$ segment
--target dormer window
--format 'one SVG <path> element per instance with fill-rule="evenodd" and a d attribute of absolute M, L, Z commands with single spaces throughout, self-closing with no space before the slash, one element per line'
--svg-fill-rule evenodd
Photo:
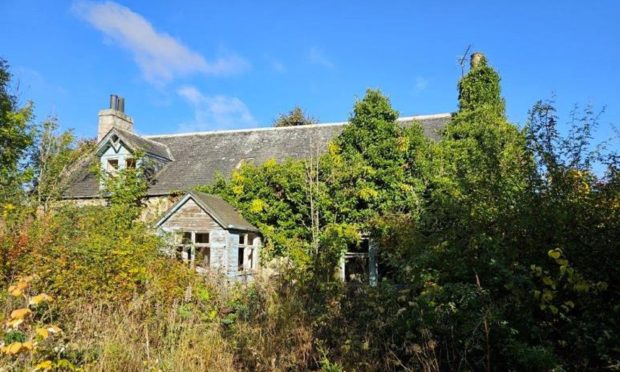
<path fill-rule="evenodd" d="M 118 171 L 119 167 L 119 163 L 118 159 L 108 159 L 107 164 L 107 171 L 111 173 L 115 173 Z"/>
<path fill-rule="evenodd" d="M 103 175 L 114 176 L 125 170 L 136 170 L 141 169 L 140 176 L 150 181 L 153 175 L 157 173 L 165 164 L 172 160 L 168 149 L 163 145 L 138 136 L 134 134 L 121 131 L 120 129 L 113 129 L 98 145 L 96 153 L 99 158 L 99 168 Z M 102 191 L 106 185 L 102 179 L 99 186 Z M 145 154 L 139 158 L 138 154 Z"/>
<path fill-rule="evenodd" d="M 135 169 L 136 167 L 136 160 L 133 158 L 127 158 L 125 161 L 125 167 L 128 169 Z"/>

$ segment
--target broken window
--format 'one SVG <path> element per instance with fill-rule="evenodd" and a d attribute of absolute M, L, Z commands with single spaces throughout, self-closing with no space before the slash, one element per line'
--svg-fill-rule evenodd
<path fill-rule="evenodd" d="M 178 259 L 189 262 L 193 265 L 194 264 L 200 267 L 206 268 L 210 267 L 211 261 L 211 254 L 209 240 L 209 233 L 203 232 L 189 232 L 177 232 L 175 240 L 177 244 L 176 250 Z"/>
<path fill-rule="evenodd" d="M 350 244 L 347 248 L 343 261 L 342 273 L 341 274 L 345 282 L 359 282 L 361 283 L 368 282 L 369 278 L 369 242 L 368 238 L 363 238 L 359 244 Z"/>
<path fill-rule="evenodd" d="M 238 250 L 238 271 L 244 271 L 244 262 L 245 262 L 244 258 L 245 248 L 241 248 L 241 246 Z"/>
<path fill-rule="evenodd" d="M 210 247 L 197 247 L 196 250 L 196 265 L 201 267 L 206 268 L 210 267 L 211 262 Z"/>
<path fill-rule="evenodd" d="M 209 233 L 196 233 L 195 236 L 195 242 L 198 244 L 208 244 L 209 242 Z"/>
<path fill-rule="evenodd" d="M 248 257 L 248 261 L 247 265 L 249 269 L 253 269 L 254 267 L 254 257 L 255 249 L 253 248 L 245 248 L 248 250 L 248 254 L 247 259 Z"/>
<path fill-rule="evenodd" d="M 196 232 L 194 235 L 194 240 L 193 242 L 195 247 L 196 253 L 195 261 L 197 266 L 205 268 L 209 268 L 211 263 L 209 237 L 209 233 L 200 232 Z"/>
<path fill-rule="evenodd" d="M 245 253 L 247 237 L 247 234 L 239 234 L 239 238 L 238 257 L 238 271 L 244 271 L 245 261 Z"/>
<path fill-rule="evenodd" d="M 127 169 L 135 169 L 136 167 L 136 160 L 133 158 L 127 158 L 125 162 L 126 165 L 125 165 Z"/>
<path fill-rule="evenodd" d="M 181 244 L 186 245 L 191 244 L 192 242 L 192 233 L 190 232 L 185 232 L 181 233 Z"/>
<path fill-rule="evenodd" d="M 119 163 L 118 159 L 108 159 L 107 164 L 107 171 L 111 173 L 113 173 L 117 172 L 119 167 Z"/>
<path fill-rule="evenodd" d="M 254 245 L 254 242 L 257 237 L 257 234 L 252 233 L 248 233 L 250 234 L 247 234 L 247 245 Z"/>
<path fill-rule="evenodd" d="M 255 268 L 255 250 L 254 241 L 258 235 L 251 233 L 246 234 L 240 234 L 239 237 L 238 260 L 238 271 L 250 270 Z"/>

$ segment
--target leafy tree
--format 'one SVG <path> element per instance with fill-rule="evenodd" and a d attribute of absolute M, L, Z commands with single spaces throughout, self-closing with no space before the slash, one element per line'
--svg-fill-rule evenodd
<path fill-rule="evenodd" d="M 19 198 L 23 191 L 21 185 L 29 180 L 32 173 L 22 165 L 26 155 L 34 141 L 35 133 L 31 120 L 33 116 L 32 111 L 32 104 L 28 103 L 22 107 L 18 106 L 17 98 L 9 92 L 11 75 L 9 71 L 9 66 L 5 60 L 0 59 L 0 206 L 6 207 L 7 202 Z"/>
<path fill-rule="evenodd" d="M 93 142 L 86 142 L 76 143 L 75 137 L 71 131 L 66 131 L 58 134 L 58 121 L 54 118 L 50 118 L 42 124 L 42 133 L 38 136 L 36 144 L 36 149 L 33 155 L 33 162 L 34 177 L 32 194 L 35 199 L 36 205 L 41 206 L 44 210 L 48 210 L 51 202 L 58 199 L 68 185 L 70 174 L 76 162 L 84 157 L 93 147 Z"/>
<path fill-rule="evenodd" d="M 274 122 L 274 127 L 280 127 L 299 126 L 303 125 L 316 124 L 318 121 L 314 118 L 307 115 L 299 106 L 295 106 L 292 110 L 285 114 L 281 114 Z"/>
<path fill-rule="evenodd" d="M 526 149 L 525 135 L 506 120 L 499 76 L 488 64 L 483 55 L 474 57 L 470 71 L 459 82 L 459 110 L 452 116 L 441 141 L 431 147 L 425 173 L 428 177 L 424 194 L 424 207 L 419 221 L 396 219 L 390 222 L 388 238 L 384 245 L 396 247 L 387 252 L 387 259 L 397 268 L 394 272 L 399 281 L 408 283 L 414 292 L 420 294 L 413 301 L 423 308 L 429 306 L 422 325 L 431 329 L 431 336 L 442 340 L 440 357 L 449 369 L 456 369 L 465 359 L 475 369 L 520 368 L 538 363 L 538 368 L 551 368 L 556 361 L 546 349 L 535 346 L 536 335 L 528 331 L 532 318 L 525 315 L 532 304 L 532 299 L 521 294 L 527 290 L 529 279 L 529 252 L 521 248 L 528 235 L 519 227 L 527 198 L 533 163 Z M 414 307 L 408 315 L 412 321 L 420 316 L 419 308 Z M 445 312 L 446 306 L 454 306 L 454 312 Z"/>
<path fill-rule="evenodd" d="M 396 122 L 399 113 L 393 109 L 388 99 L 377 90 L 368 90 L 364 98 L 356 103 L 349 124 L 330 146 L 329 152 L 323 160 L 325 169 L 324 177 L 330 194 L 328 198 L 330 202 L 325 218 L 330 222 L 355 223 L 368 230 L 372 218 L 392 212 L 416 212 L 422 189 L 422 183 L 419 179 L 421 168 L 416 162 L 415 152 L 427 143 L 420 126 L 415 124 L 406 130 Z"/>
<path fill-rule="evenodd" d="M 261 230 L 266 239 L 268 253 L 268 257 L 287 256 L 299 264 L 307 263 L 309 259 L 311 234 L 310 207 L 308 200 L 308 187 L 305 176 L 306 169 L 304 163 L 298 160 L 287 160 L 279 164 L 274 160 L 270 160 L 261 165 L 245 164 L 235 171 L 229 181 L 221 177 L 211 185 L 199 187 L 200 191 L 217 194 L 242 211 L 247 219 Z"/>
<path fill-rule="evenodd" d="M 537 162 L 537 168 L 532 178 L 526 227 L 530 237 L 527 243 L 539 249 L 531 248 L 531 252 L 540 252 L 538 260 L 532 253 L 532 275 L 536 283 L 534 294 L 541 311 L 538 315 L 547 339 L 553 342 L 556 351 L 568 364 L 586 369 L 595 369 L 617 364 L 620 358 L 613 345 L 617 345 L 618 309 L 619 288 L 615 285 L 620 279 L 618 267 L 620 248 L 618 231 L 620 220 L 620 189 L 617 182 L 618 159 L 615 153 L 604 152 L 604 145 L 593 146 L 591 140 L 600 116 L 590 106 L 581 111 L 573 110 L 569 119 L 570 127 L 567 137 L 560 135 L 558 128 L 559 121 L 553 101 L 538 101 L 532 109 L 526 128 L 528 139 L 528 149 Z M 597 175 L 596 168 L 606 169 L 605 174 Z"/>

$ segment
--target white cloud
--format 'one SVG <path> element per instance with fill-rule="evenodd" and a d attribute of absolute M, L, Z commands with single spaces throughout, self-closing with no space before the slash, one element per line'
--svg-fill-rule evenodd
<path fill-rule="evenodd" d="M 115 43 L 131 52 L 145 79 L 153 84 L 162 85 L 172 80 L 176 77 L 197 73 L 208 75 L 224 75 L 238 73 L 246 70 L 249 66 L 248 62 L 236 55 L 226 55 L 212 61 L 208 61 L 201 55 L 166 33 L 156 30 L 151 23 L 142 16 L 126 7 L 111 1 L 100 3 L 85 1 L 74 2 L 73 10 L 78 16 L 86 21 Z"/>
<path fill-rule="evenodd" d="M 414 87 L 415 92 L 418 93 L 424 91 L 428 86 L 428 80 L 422 77 L 418 76 L 416 79 Z"/>
<path fill-rule="evenodd" d="M 308 50 L 307 55 L 307 59 L 310 63 L 322 66 L 329 69 L 333 69 L 335 66 L 331 60 L 326 54 L 323 50 L 317 47 L 313 47 Z"/>
<path fill-rule="evenodd" d="M 189 103 L 194 108 L 194 121 L 180 124 L 179 131 L 196 131 L 222 129 L 244 128 L 256 126 L 256 122 L 249 109 L 242 100 L 236 97 L 221 95 L 210 96 L 204 95 L 194 86 L 183 86 L 177 90 L 177 94 Z"/>
<path fill-rule="evenodd" d="M 286 69 L 283 63 L 279 61 L 275 60 L 272 60 L 271 62 L 271 66 L 273 70 L 279 73 L 282 73 L 286 71 Z"/>

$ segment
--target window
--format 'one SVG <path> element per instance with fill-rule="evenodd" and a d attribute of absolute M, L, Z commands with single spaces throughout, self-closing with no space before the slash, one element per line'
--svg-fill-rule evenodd
<path fill-rule="evenodd" d="M 107 171 L 110 172 L 114 173 L 114 172 L 118 171 L 119 163 L 118 159 L 108 159 L 107 164 Z"/>
<path fill-rule="evenodd" d="M 127 158 L 125 162 L 127 170 L 128 169 L 135 169 L 136 167 L 136 160 L 133 158 Z"/>
<path fill-rule="evenodd" d="M 200 244 L 208 244 L 209 242 L 209 233 L 196 233 L 195 236 L 195 243 Z"/>
<path fill-rule="evenodd" d="M 358 282 L 362 283 L 368 281 L 368 269 L 369 265 L 368 258 L 368 254 L 356 253 L 347 252 L 345 256 L 345 270 L 344 274 L 346 282 Z"/>
<path fill-rule="evenodd" d="M 186 232 L 178 232 L 175 237 L 177 257 L 179 259 L 190 262 L 191 265 L 195 265 L 199 267 L 206 268 L 210 267 L 211 261 L 211 254 L 209 240 L 209 233 L 205 232 Z"/>
<path fill-rule="evenodd" d="M 196 250 L 196 265 L 201 267 L 206 268 L 210 267 L 210 261 L 211 257 L 210 252 L 210 247 L 197 247 Z"/>
<path fill-rule="evenodd" d="M 181 235 L 181 244 L 186 245 L 191 244 L 192 242 L 192 233 L 190 232 L 183 232 Z"/>
<path fill-rule="evenodd" d="M 244 271 L 244 265 L 245 259 L 244 255 L 245 251 L 245 248 L 239 247 L 238 252 L 238 270 L 240 271 Z"/>
<path fill-rule="evenodd" d="M 249 269 L 253 269 L 254 267 L 254 252 L 255 252 L 254 248 L 247 248 L 248 250 L 248 257 L 247 255 L 248 261 L 248 267 Z"/>
<path fill-rule="evenodd" d="M 363 238 L 359 244 L 352 244 L 348 246 L 344 258 L 344 263 L 342 277 L 346 282 L 367 282 L 369 277 L 369 242 L 368 238 Z"/>
<path fill-rule="evenodd" d="M 239 243 L 238 254 L 238 270 L 240 271 L 244 271 L 245 261 L 245 248 L 246 244 L 247 234 L 239 234 L 239 240 L 238 238 Z"/>
<path fill-rule="evenodd" d="M 255 253 L 254 240 L 258 235 L 251 233 L 246 234 L 239 234 L 238 263 L 238 271 L 250 270 L 254 268 L 254 255 Z"/>

